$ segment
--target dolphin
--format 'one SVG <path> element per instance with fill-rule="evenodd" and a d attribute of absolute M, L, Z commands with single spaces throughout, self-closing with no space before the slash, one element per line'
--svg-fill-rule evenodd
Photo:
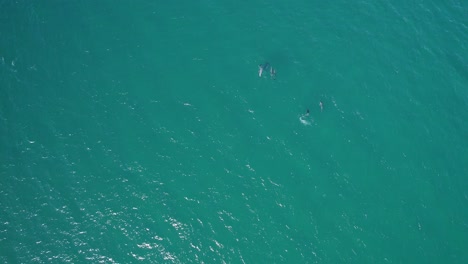
<path fill-rule="evenodd" d="M 269 69 L 267 68 L 271 65 L 267 62 L 263 63 L 265 64 L 260 64 L 259 67 L 259 71 L 258 73 L 259 77 L 262 77 L 263 71 Z"/>

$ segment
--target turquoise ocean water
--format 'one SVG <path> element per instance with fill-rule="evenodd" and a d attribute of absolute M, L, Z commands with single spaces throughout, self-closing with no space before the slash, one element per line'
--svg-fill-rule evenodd
<path fill-rule="evenodd" d="M 20 1 L 0 0 L 0 263 L 423 263 L 468 263 L 468 3 L 459 0 L 421 1 L 307 1 L 303 0 L 283 1 Z M 258 65 L 268 61 L 278 72 L 274 81 L 268 72 L 259 79 Z"/>

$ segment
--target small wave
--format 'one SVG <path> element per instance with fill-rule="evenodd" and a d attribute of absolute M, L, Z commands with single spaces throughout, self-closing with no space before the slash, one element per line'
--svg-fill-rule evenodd
<path fill-rule="evenodd" d="M 309 120 L 306 118 L 308 117 L 303 115 L 299 117 L 300 122 L 304 125 L 306 126 L 310 126 L 312 123 L 311 121 L 313 120 Z"/>

